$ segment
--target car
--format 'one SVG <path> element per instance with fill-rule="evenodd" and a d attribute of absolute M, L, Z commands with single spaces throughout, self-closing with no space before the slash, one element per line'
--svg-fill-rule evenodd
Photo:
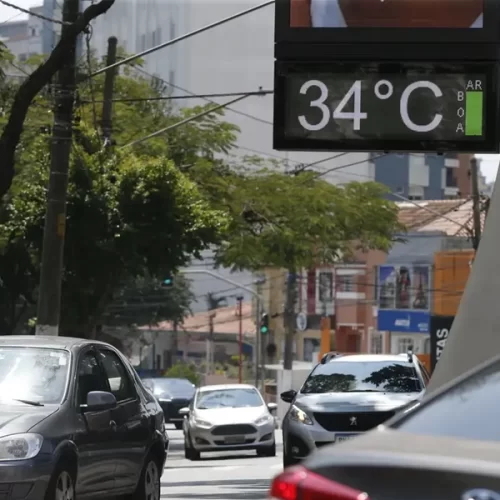
<path fill-rule="evenodd" d="M 500 500 L 500 403 L 496 396 L 500 391 L 500 355 L 491 360 L 450 382 L 423 399 L 410 405 L 390 420 L 352 441 L 329 446 L 315 452 L 300 465 L 288 468 L 274 479 L 270 495 L 273 500 L 294 500 L 310 498 L 317 500 L 368 500 L 372 498 L 404 498 L 410 500 L 427 499 Z"/>
<path fill-rule="evenodd" d="M 169 443 L 162 410 L 155 398 L 147 391 L 127 359 L 111 345 L 99 341 L 51 336 L 0 336 L 0 499 L 47 500 L 98 498 L 109 498 L 130 494 L 134 500 L 160 500 L 160 478 L 164 468 Z"/>
<path fill-rule="evenodd" d="M 359 354 L 343 355 L 331 353 L 324 356 L 321 361 L 311 372 L 299 391 L 291 390 L 281 393 L 281 400 L 291 404 L 282 422 L 283 442 L 283 463 L 285 467 L 298 463 L 318 447 L 350 439 L 377 426 L 395 415 L 396 411 L 423 397 L 428 377 L 427 372 L 416 356 L 412 352 L 401 355 Z"/>
<path fill-rule="evenodd" d="M 270 403 L 266 405 L 260 393 L 254 386 L 245 384 L 222 385 L 205 386 L 198 389 L 189 407 L 183 408 L 180 413 L 184 415 L 184 434 L 185 458 L 189 460 L 199 460 L 201 452 L 245 450 L 256 450 L 259 456 L 276 456 L 275 420 L 271 412 L 277 409 L 276 403 Z"/>
<path fill-rule="evenodd" d="M 182 429 L 183 425 L 183 416 L 178 414 L 180 409 L 188 406 L 195 393 L 196 386 L 186 379 L 162 377 L 146 378 L 142 380 L 144 384 L 154 395 L 158 399 L 159 403 L 163 410 L 165 418 L 165 422 L 174 424 L 177 429 Z"/>

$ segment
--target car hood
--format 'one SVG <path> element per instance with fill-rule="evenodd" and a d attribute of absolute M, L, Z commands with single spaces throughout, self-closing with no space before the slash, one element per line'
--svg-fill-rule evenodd
<path fill-rule="evenodd" d="M 35 407 L 12 405 L 8 405 L 0 404 L 0 437 L 6 436 L 12 434 L 29 432 L 33 427 L 52 414 L 57 410 L 57 407 Z"/>
<path fill-rule="evenodd" d="M 242 423 L 250 423 L 265 415 L 270 413 L 264 405 L 259 407 L 227 408 L 229 407 L 202 410 L 198 409 L 195 410 L 195 417 L 215 425 L 237 424 Z"/>
<path fill-rule="evenodd" d="M 389 411 L 402 406 L 419 399 L 423 396 L 423 392 L 406 393 L 376 392 L 346 392 L 342 393 L 302 394 L 298 395 L 294 404 L 299 407 L 305 409 L 315 412 L 342 412 L 365 411 Z"/>

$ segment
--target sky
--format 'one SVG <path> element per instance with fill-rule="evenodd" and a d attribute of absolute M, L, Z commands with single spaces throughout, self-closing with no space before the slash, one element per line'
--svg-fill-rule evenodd
<path fill-rule="evenodd" d="M 500 159 L 500 155 L 477 155 L 482 159 L 481 166 L 481 171 L 486 177 L 487 182 L 491 182 L 495 181 L 496 176 Z M 14 20 L 20 20 L 26 17 L 26 15 L 4 5 L 0 4 L 0 23 L 2 23 Z M 26 9 L 34 6 L 41 5 L 42 1 L 30 0 L 8 0 L 12 3 Z"/>

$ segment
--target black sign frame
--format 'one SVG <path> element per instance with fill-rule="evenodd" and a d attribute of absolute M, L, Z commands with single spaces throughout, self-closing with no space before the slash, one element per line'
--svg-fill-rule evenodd
<path fill-rule="evenodd" d="M 366 139 L 335 140 L 310 140 L 306 138 L 286 137 L 285 119 L 288 106 L 286 100 L 286 87 L 288 74 L 300 67 L 306 71 L 316 68 L 324 70 L 326 65 L 338 72 L 350 73 L 346 66 L 355 64 L 361 67 L 367 63 L 350 61 L 324 62 L 309 62 L 275 61 L 274 125 L 273 130 L 273 148 L 277 150 L 300 151 L 343 152 L 347 151 L 372 152 L 407 151 L 437 153 L 459 152 L 480 153 L 498 153 L 500 146 L 497 113 L 499 106 L 499 99 L 496 90 L 498 86 L 498 65 L 494 62 L 481 62 L 445 63 L 446 72 L 471 73 L 482 73 L 486 74 L 487 86 L 485 93 L 485 109 L 492 111 L 485 116 L 484 126 L 486 134 L 484 140 L 475 142 L 466 141 L 433 141 Z M 404 67 L 407 62 L 397 62 L 399 66 Z M 421 62 L 423 64 L 439 66 L 431 62 Z"/>
<path fill-rule="evenodd" d="M 431 370 L 433 371 L 437 363 L 439 357 L 442 351 L 442 347 L 438 343 L 442 341 L 442 337 L 438 336 L 438 331 L 443 330 L 448 330 L 445 339 L 445 344 L 449 337 L 449 333 L 451 330 L 452 326 L 455 316 L 432 315 L 430 319 L 430 347 L 431 351 L 430 355 L 431 361 Z"/>
<path fill-rule="evenodd" d="M 454 44 L 458 43 L 467 44 L 482 43 L 495 44 L 500 42 L 500 2 L 496 0 L 484 0 L 483 17 L 483 28 L 456 29 L 448 28 L 340 28 L 299 28 L 290 26 L 290 0 L 275 0 L 275 43 L 314 44 L 318 43 L 325 44 L 365 44 L 369 43 L 438 44 Z M 482 57 L 479 51 L 477 57 Z"/>

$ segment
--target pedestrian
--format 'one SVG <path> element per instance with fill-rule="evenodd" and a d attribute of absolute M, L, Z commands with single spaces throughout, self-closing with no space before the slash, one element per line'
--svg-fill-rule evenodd
<path fill-rule="evenodd" d="M 334 0 L 290 0 L 290 27 L 336 28 L 349 27 L 442 28 L 483 28 L 483 0 Z"/>

